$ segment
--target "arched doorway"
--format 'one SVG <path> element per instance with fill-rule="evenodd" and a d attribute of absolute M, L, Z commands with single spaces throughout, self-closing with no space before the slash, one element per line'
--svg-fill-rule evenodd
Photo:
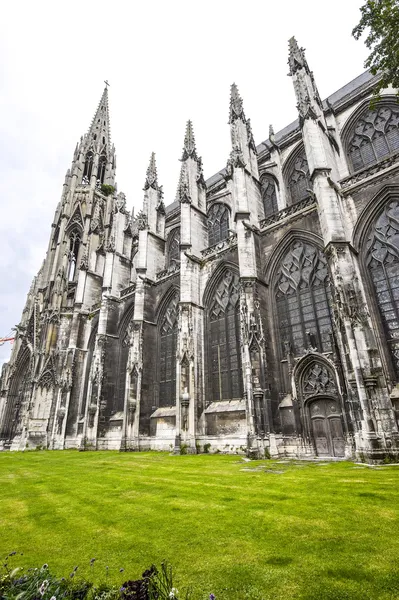
<path fill-rule="evenodd" d="M 322 457 L 344 457 L 346 439 L 342 400 L 335 370 L 332 364 L 321 353 L 311 353 L 296 364 L 295 377 L 302 422 L 305 435 L 313 445 L 316 455 Z"/>
<path fill-rule="evenodd" d="M 345 442 L 342 419 L 340 404 L 337 398 L 327 398 L 318 397 L 308 402 L 311 430 L 312 435 L 316 450 L 317 456 L 340 457 L 344 457 L 345 453 Z"/>

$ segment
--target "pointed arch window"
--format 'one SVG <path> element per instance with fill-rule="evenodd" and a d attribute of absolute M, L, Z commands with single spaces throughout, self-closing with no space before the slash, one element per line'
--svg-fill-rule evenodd
<path fill-rule="evenodd" d="M 284 257 L 276 276 L 275 293 L 277 308 L 277 320 L 279 329 L 282 352 L 286 354 L 287 344 L 294 356 L 301 356 L 308 350 L 313 348 L 321 352 L 331 352 L 331 342 L 330 335 L 332 331 L 331 307 L 331 297 L 329 283 L 329 276 L 326 258 L 318 248 L 302 241 L 295 241 Z"/>
<path fill-rule="evenodd" d="M 261 184 L 261 191 L 263 203 L 264 211 L 264 216 L 267 217 L 272 215 L 278 212 L 276 185 L 274 178 L 267 174 L 262 177 Z"/>
<path fill-rule="evenodd" d="M 309 196 L 309 191 L 312 187 L 309 176 L 309 169 L 304 147 L 295 157 L 287 175 L 287 181 L 291 199 L 291 205 L 299 202 Z"/>
<path fill-rule="evenodd" d="M 76 273 L 76 268 L 81 241 L 80 231 L 75 230 L 71 232 L 69 239 L 69 251 L 68 258 L 69 262 L 68 271 L 68 281 L 70 282 L 74 281 Z"/>
<path fill-rule="evenodd" d="M 227 238 L 229 233 L 229 210 L 224 204 L 219 203 L 215 204 L 209 209 L 207 222 L 208 228 L 209 246 L 212 246 Z"/>
<path fill-rule="evenodd" d="M 83 178 L 84 181 L 90 181 L 92 173 L 93 161 L 94 156 L 92 151 L 88 151 L 86 155 L 84 167 Z"/>
<path fill-rule="evenodd" d="M 169 302 L 160 322 L 159 339 L 159 406 L 174 406 L 176 403 L 176 355 L 177 343 L 178 321 L 178 309 L 179 295 L 177 291 Z"/>
<path fill-rule="evenodd" d="M 239 302 L 239 276 L 231 270 L 226 270 L 217 286 L 211 299 L 207 310 L 208 324 L 208 377 L 211 397 L 211 401 L 228 400 L 242 398 L 243 392 L 240 339 Z"/>
<path fill-rule="evenodd" d="M 396 374 L 399 378 L 399 202 L 395 200 L 388 203 L 372 227 L 366 245 L 366 261 L 374 288 L 382 320 L 387 342 L 391 355 Z"/>
<path fill-rule="evenodd" d="M 176 228 L 169 234 L 168 243 L 168 268 L 178 268 L 180 265 L 180 228 Z"/>
<path fill-rule="evenodd" d="M 99 159 L 97 175 L 97 181 L 99 181 L 102 185 L 104 182 L 105 174 L 106 172 L 107 158 L 105 153 L 104 152 L 100 155 Z"/>
<path fill-rule="evenodd" d="M 373 164 L 394 153 L 399 151 L 399 106 L 393 104 L 390 106 L 385 104 L 381 105 L 374 110 L 368 110 L 357 120 L 352 129 L 352 134 L 347 145 L 349 158 L 353 172 Z"/>

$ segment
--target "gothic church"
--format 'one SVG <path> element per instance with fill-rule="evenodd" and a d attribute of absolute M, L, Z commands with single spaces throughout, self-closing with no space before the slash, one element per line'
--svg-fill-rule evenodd
<path fill-rule="evenodd" d="M 399 455 L 399 105 L 394 90 L 386 90 L 373 111 L 369 102 L 376 79 L 367 71 L 322 102 L 303 50 L 293 37 L 289 43 L 289 66 L 297 100 L 298 119 L 256 147 L 237 87 L 231 86 L 229 121 L 232 149 L 225 168 L 205 181 L 191 121 L 187 122 L 176 201 L 165 206 L 153 153 L 145 177 L 143 209 L 134 217 L 127 209 L 124 193 L 117 193 L 115 178 L 115 150 L 110 141 L 108 90 L 104 91 L 91 126 L 76 147 L 55 214 L 45 260 L 29 291 L 9 363 L 3 367 L 0 383 L 0 448 L 15 450 L 38 447 L 94 449 L 200 451 L 246 452 L 249 456 L 354 457 L 376 460 Z"/>

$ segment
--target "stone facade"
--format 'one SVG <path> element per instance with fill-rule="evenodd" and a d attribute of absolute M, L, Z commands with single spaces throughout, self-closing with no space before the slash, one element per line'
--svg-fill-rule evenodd
<path fill-rule="evenodd" d="M 46 258 L 29 291 L 10 361 L 3 369 L 0 390 L 0 448 L 16 450 L 30 447 L 139 450 L 143 449 L 176 450 L 245 451 L 251 455 L 359 457 L 375 460 L 399 455 L 399 107 L 394 90 L 386 90 L 374 111 L 368 105 L 375 79 L 367 72 L 322 102 L 304 54 L 293 37 L 290 41 L 289 66 L 298 102 L 298 120 L 256 146 L 237 86 L 232 85 L 230 103 L 231 152 L 225 168 L 205 182 L 191 122 L 187 122 L 176 201 L 165 207 L 153 154 L 145 178 L 143 208 L 135 217 L 127 211 L 125 195 L 115 190 L 115 153 L 110 141 L 108 91 L 106 87 L 88 133 L 78 143 L 55 215 Z"/>

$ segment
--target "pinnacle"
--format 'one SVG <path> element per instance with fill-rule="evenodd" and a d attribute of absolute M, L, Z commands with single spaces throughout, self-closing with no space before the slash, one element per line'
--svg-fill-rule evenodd
<path fill-rule="evenodd" d="M 190 191 L 189 180 L 187 169 L 187 164 L 184 160 L 181 169 L 180 176 L 178 185 L 177 194 L 177 199 L 182 203 L 191 203 Z"/>
<path fill-rule="evenodd" d="M 107 146 L 108 150 L 110 147 L 110 125 L 109 116 L 108 93 L 108 88 L 106 85 L 105 87 L 93 119 L 91 123 L 87 137 L 88 143 L 97 143 L 101 146 Z"/>
<path fill-rule="evenodd" d="M 181 160 L 184 161 L 190 157 L 196 160 L 197 158 L 195 140 L 192 121 L 188 120 L 187 122 L 185 135 L 184 140 L 183 154 Z"/>
<path fill-rule="evenodd" d="M 290 68 L 290 72 L 289 75 L 294 75 L 299 68 L 305 67 L 308 69 L 304 51 L 305 49 L 299 47 L 295 37 L 294 36 L 289 39 L 289 57 L 288 64 Z"/>
<path fill-rule="evenodd" d="M 229 125 L 236 120 L 240 119 L 245 122 L 245 116 L 243 108 L 243 101 L 239 93 L 237 85 L 234 82 L 231 86 L 230 101 L 230 106 Z"/>
<path fill-rule="evenodd" d="M 147 169 L 146 176 L 146 180 L 144 186 L 144 190 L 146 190 L 150 188 L 150 187 L 154 189 L 158 189 L 157 174 L 155 155 L 155 154 L 156 153 L 152 152 L 149 165 Z"/>

